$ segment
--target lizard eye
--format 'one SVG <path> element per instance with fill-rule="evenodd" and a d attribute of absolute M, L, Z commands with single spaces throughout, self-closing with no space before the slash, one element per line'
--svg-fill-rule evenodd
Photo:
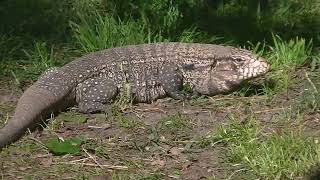
<path fill-rule="evenodd" d="M 241 60 L 243 59 L 237 58 L 236 57 L 235 62 L 239 63 L 243 61 Z"/>
<path fill-rule="evenodd" d="M 234 59 L 234 61 L 236 64 L 240 64 L 240 65 L 244 63 L 243 59 L 239 58 L 235 58 L 237 59 Z"/>

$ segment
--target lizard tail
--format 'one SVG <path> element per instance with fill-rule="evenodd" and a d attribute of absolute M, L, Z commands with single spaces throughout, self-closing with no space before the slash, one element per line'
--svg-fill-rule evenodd
<path fill-rule="evenodd" d="M 34 86 L 32 86 L 26 90 L 19 100 L 13 117 L 0 131 L 0 150 L 11 143 L 19 139 L 23 135 L 24 135 L 28 128 L 31 128 L 41 123 L 41 118 L 50 115 L 50 109 L 55 105 L 58 100 L 58 97 L 53 95 L 52 93 L 44 89 L 39 88 Z"/>

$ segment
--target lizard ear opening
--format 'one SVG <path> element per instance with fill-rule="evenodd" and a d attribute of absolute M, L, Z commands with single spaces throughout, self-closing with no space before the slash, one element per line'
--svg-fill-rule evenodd
<path fill-rule="evenodd" d="M 211 70 L 215 69 L 217 65 L 217 60 L 214 60 L 210 66 Z"/>
<path fill-rule="evenodd" d="M 182 68 L 185 70 L 194 70 L 195 66 L 193 63 L 191 64 L 186 64 L 182 65 Z"/>

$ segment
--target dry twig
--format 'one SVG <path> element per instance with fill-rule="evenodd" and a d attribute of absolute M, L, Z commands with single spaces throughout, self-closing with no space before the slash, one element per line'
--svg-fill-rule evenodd
<path fill-rule="evenodd" d="M 121 166 L 105 165 L 100 165 L 100 166 L 96 164 L 90 163 L 83 163 L 67 162 L 59 162 L 57 163 L 52 163 L 55 164 L 59 164 L 74 165 L 80 165 L 85 166 L 98 167 L 111 169 L 118 170 L 126 170 L 129 168 L 126 166 Z"/>
<path fill-rule="evenodd" d="M 85 148 L 82 148 L 82 149 L 90 158 L 91 159 L 101 168 L 103 168 L 99 162 L 97 161 L 95 157 L 94 157 L 89 153 L 88 152 Z"/>

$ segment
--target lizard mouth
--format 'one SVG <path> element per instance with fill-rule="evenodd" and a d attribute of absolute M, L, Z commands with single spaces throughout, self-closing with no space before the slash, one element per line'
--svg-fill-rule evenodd
<path fill-rule="evenodd" d="M 267 72 L 268 72 L 268 71 L 270 67 L 270 66 L 266 61 L 266 60 L 260 57 L 257 62 L 259 63 L 258 68 L 257 66 L 258 72 L 259 74 L 263 74 Z"/>
<path fill-rule="evenodd" d="M 241 68 L 239 72 L 240 74 L 240 79 L 251 79 L 257 77 L 266 73 L 267 73 L 270 67 L 268 63 L 263 58 L 259 58 L 256 60 L 251 60 L 242 70 Z"/>
<path fill-rule="evenodd" d="M 250 77 L 254 77 L 264 74 L 268 71 L 270 67 L 268 63 L 267 64 L 266 60 L 260 57 L 259 56 L 258 60 L 255 61 L 250 64 L 249 68 L 248 68 L 251 75 Z"/>

